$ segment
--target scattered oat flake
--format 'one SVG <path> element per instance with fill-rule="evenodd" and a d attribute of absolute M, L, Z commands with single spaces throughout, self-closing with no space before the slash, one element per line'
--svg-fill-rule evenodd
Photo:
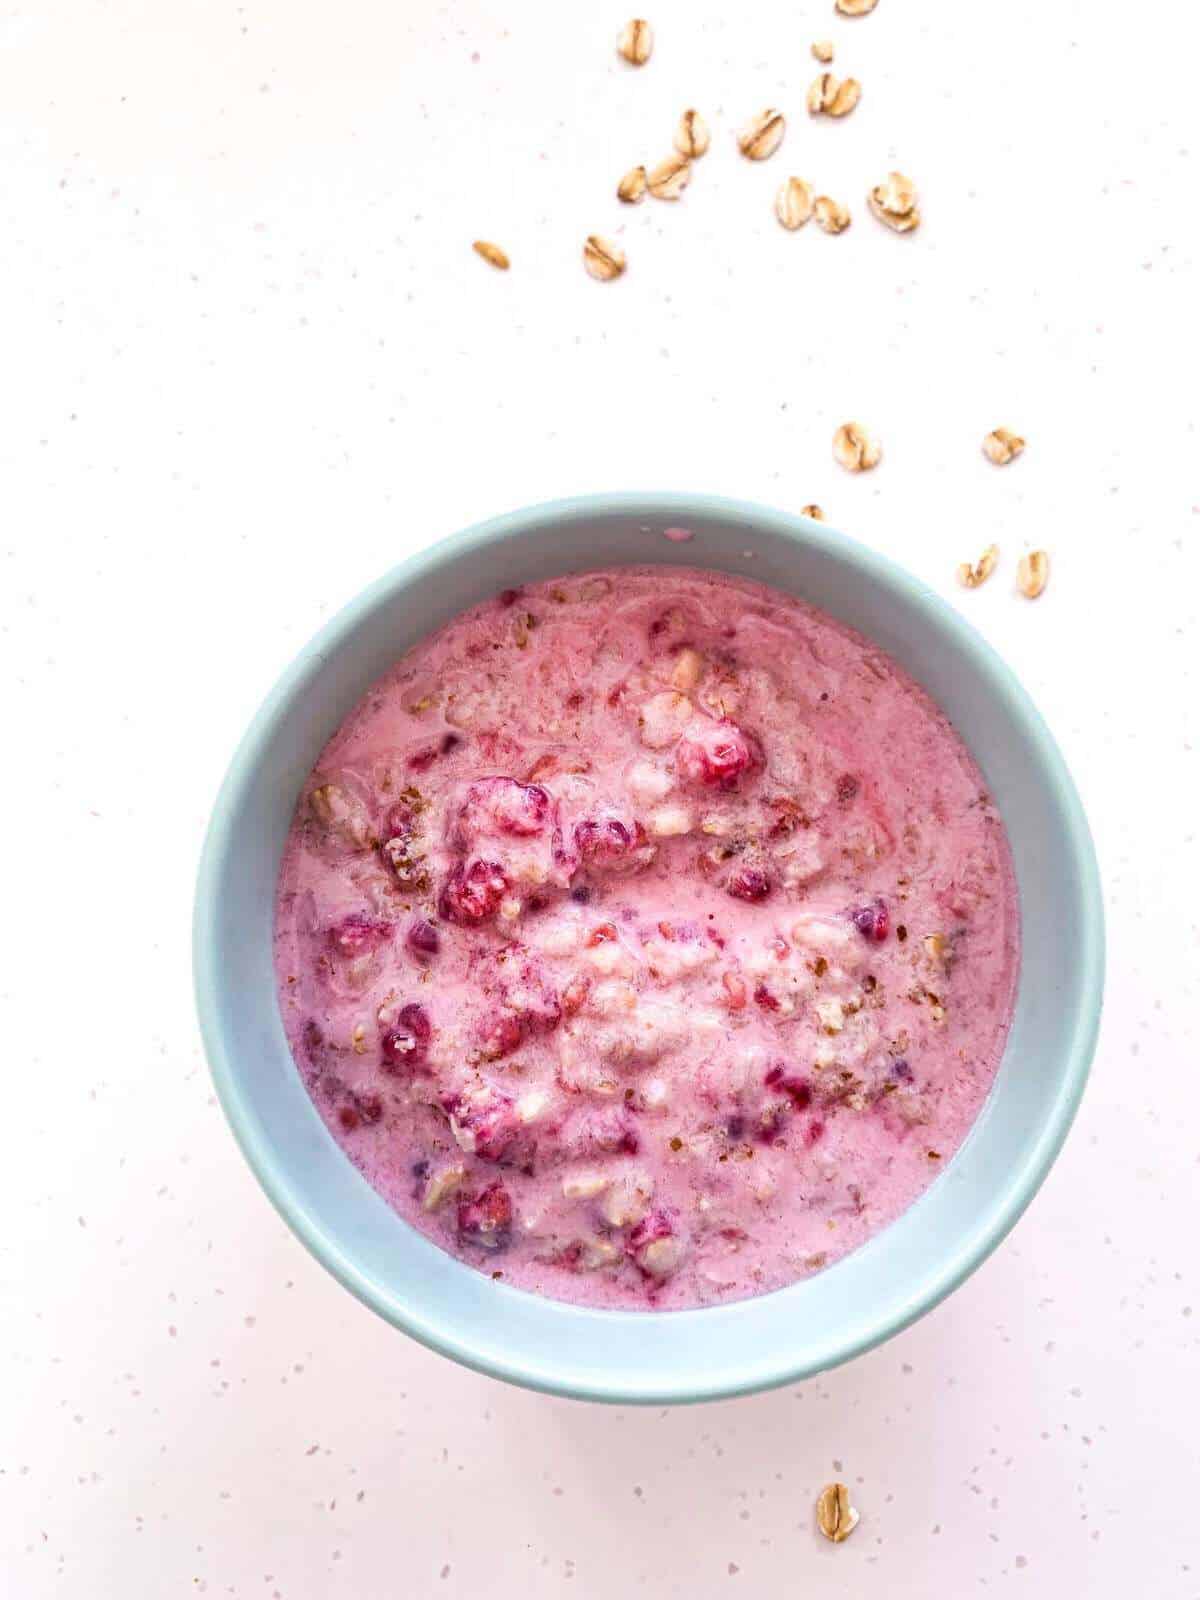
<path fill-rule="evenodd" d="M 868 205 L 874 216 L 887 227 L 898 232 L 911 232 L 919 225 L 921 218 L 917 203 L 917 193 L 913 180 L 901 173 L 893 171 L 889 173 L 885 181 L 871 190 L 868 195 Z"/>
<path fill-rule="evenodd" d="M 852 76 L 840 81 L 831 73 L 823 73 L 809 87 L 807 98 L 807 108 L 811 115 L 827 115 L 837 118 L 845 116 L 855 108 L 861 96 L 861 84 Z"/>
<path fill-rule="evenodd" d="M 820 505 L 813 503 L 801 507 L 801 515 L 816 521 L 825 521 L 825 515 Z"/>
<path fill-rule="evenodd" d="M 811 52 L 814 58 L 821 63 L 828 64 L 834 59 L 834 45 L 832 41 L 826 39 L 814 41 L 811 47 Z"/>
<path fill-rule="evenodd" d="M 860 1514 L 851 1506 L 848 1488 L 843 1482 L 828 1483 L 821 1491 L 816 1501 L 816 1517 L 819 1530 L 826 1539 L 836 1543 L 843 1542 L 858 1524 Z"/>
<path fill-rule="evenodd" d="M 507 271 L 510 266 L 510 259 L 505 251 L 494 243 L 484 240 L 476 240 L 473 244 L 474 251 L 483 259 L 498 270 Z"/>
<path fill-rule="evenodd" d="M 738 137 L 739 148 L 747 158 L 758 161 L 766 159 L 775 153 L 783 139 L 786 127 L 785 119 L 778 110 L 769 108 L 761 112 L 744 127 Z"/>
<path fill-rule="evenodd" d="M 800 178 L 794 176 L 787 179 L 777 192 L 775 200 L 775 213 L 780 224 L 789 231 L 795 231 L 808 222 L 814 211 L 814 198 L 812 185 Z"/>
<path fill-rule="evenodd" d="M 595 235 L 587 236 L 583 249 L 583 257 L 586 270 L 594 278 L 600 281 L 613 281 L 625 271 L 627 262 L 624 251 L 618 246 Z"/>
<path fill-rule="evenodd" d="M 653 31 L 649 22 L 643 19 L 633 19 L 624 26 L 619 35 L 617 45 L 618 53 L 633 66 L 642 66 L 648 61 L 653 49 Z"/>
<path fill-rule="evenodd" d="M 701 158 L 709 149 L 710 137 L 708 126 L 699 112 L 694 109 L 688 109 L 683 114 L 675 134 L 674 141 L 675 148 L 680 154 L 689 159 Z"/>
<path fill-rule="evenodd" d="M 629 170 L 619 182 L 616 193 L 619 200 L 628 204 L 640 203 L 644 199 L 647 186 L 647 173 L 644 165 L 638 165 Z"/>
<path fill-rule="evenodd" d="M 833 443 L 834 457 L 847 471 L 857 472 L 870 470 L 877 466 L 882 453 L 879 443 L 861 423 L 849 422 L 840 426 L 835 433 Z"/>
<path fill-rule="evenodd" d="M 866 15 L 873 11 L 878 0 L 835 0 L 835 8 L 840 14 L 850 17 L 858 17 Z"/>
<path fill-rule="evenodd" d="M 657 199 L 668 201 L 678 201 L 691 179 L 691 162 L 684 156 L 674 152 L 650 171 L 647 176 L 647 187 L 650 194 Z"/>
<path fill-rule="evenodd" d="M 975 564 L 965 563 L 960 564 L 957 570 L 959 582 L 965 587 L 974 589 L 985 582 L 994 572 L 999 556 L 999 547 L 993 544 L 988 546 Z"/>
<path fill-rule="evenodd" d="M 1049 575 L 1049 556 L 1044 550 L 1036 550 L 1028 553 L 1021 558 L 1017 571 L 1017 582 L 1020 592 L 1028 599 L 1036 599 L 1042 594 L 1046 587 Z"/>
<path fill-rule="evenodd" d="M 826 195 L 818 196 L 814 204 L 814 214 L 819 225 L 827 234 L 836 235 L 846 230 L 850 225 L 851 217 L 848 209 L 839 202 Z"/>
<path fill-rule="evenodd" d="M 1000 427 L 993 430 L 985 436 L 982 447 L 984 453 L 991 462 L 998 465 L 1008 464 L 1023 452 L 1025 445 L 1025 439 L 1006 428 Z"/>

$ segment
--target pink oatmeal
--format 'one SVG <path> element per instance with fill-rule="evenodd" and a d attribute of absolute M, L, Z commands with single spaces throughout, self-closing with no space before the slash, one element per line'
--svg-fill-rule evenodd
<path fill-rule="evenodd" d="M 579 574 L 507 592 L 459 617 L 408 653 L 345 720 L 306 783 L 284 856 L 278 891 L 276 955 L 282 1016 L 299 1069 L 334 1139 L 401 1217 L 470 1265 L 531 1291 L 596 1306 L 666 1308 L 708 1305 L 770 1291 L 816 1271 L 861 1244 L 911 1204 L 952 1156 L 984 1103 L 1002 1051 L 1015 991 L 1019 921 L 1007 838 L 972 759 L 942 714 L 880 650 L 822 614 L 761 585 L 684 567 Z"/>

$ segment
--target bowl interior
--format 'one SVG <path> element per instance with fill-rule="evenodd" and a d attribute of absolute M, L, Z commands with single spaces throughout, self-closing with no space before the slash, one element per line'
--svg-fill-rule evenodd
<path fill-rule="evenodd" d="M 669 1402 L 741 1393 L 814 1373 L 866 1349 L 928 1309 L 976 1266 L 1020 1216 L 1062 1143 L 1082 1090 L 1098 1026 L 1103 958 L 1102 917 L 1093 851 L 1077 796 L 1049 734 L 1008 668 L 952 610 L 892 564 L 824 527 L 750 505 L 652 494 L 565 502 L 502 518 L 451 539 L 399 567 L 353 602 L 313 641 L 273 691 L 241 743 L 216 806 L 202 862 L 196 916 L 196 977 L 201 1023 L 220 1097 L 241 1145 L 270 1197 L 305 1244 L 353 1293 L 415 1337 L 477 1369 L 550 1391 L 609 1400 Z M 469 1270 L 410 1229 L 373 1191 L 325 1132 L 292 1061 L 277 1011 L 272 964 L 272 916 L 277 869 L 298 792 L 327 739 L 367 687 L 425 633 L 499 589 L 556 573 L 624 563 L 702 566 L 739 573 L 800 596 L 876 640 L 942 705 L 976 757 L 1009 829 L 1021 902 L 1023 957 L 1015 1020 L 993 1092 L 962 1149 L 917 1204 L 867 1245 L 817 1276 L 770 1295 L 718 1308 L 655 1314 L 580 1309 L 523 1293 Z M 690 543 L 671 543 L 662 530 L 682 524 L 693 531 Z"/>

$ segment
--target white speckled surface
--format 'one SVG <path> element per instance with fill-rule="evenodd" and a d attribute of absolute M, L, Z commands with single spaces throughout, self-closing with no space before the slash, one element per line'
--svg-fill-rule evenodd
<path fill-rule="evenodd" d="M 1200 493 L 1188 329 L 1195 329 L 1194 20 L 1173 9 L 1010 0 L 1005 9 L 885 0 L 866 22 L 840 22 L 821 4 L 656 3 L 657 54 L 639 75 L 614 59 L 619 11 L 557 4 L 377 3 L 19 0 L 0 16 L 3 391 L 0 651 L 10 743 L 3 1017 L 6 1140 L 0 1171 L 0 1592 L 20 1600 L 202 1594 L 286 1600 L 791 1593 L 865 1600 L 1004 1592 L 1193 1600 L 1200 1592 L 1197 1480 L 1198 923 Z M 954 1299 L 886 1348 L 801 1390 L 674 1414 L 594 1410 L 505 1389 L 424 1353 L 360 1308 L 301 1252 L 255 1187 L 214 1105 L 191 1014 L 188 925 L 195 857 L 211 798 L 235 739 L 273 677 L 324 616 L 400 554 L 491 511 L 576 490 L 644 485 L 706 489 L 798 507 L 816 499 L 835 523 L 900 557 L 971 615 L 1025 678 L 1062 742 L 1090 809 L 1107 884 L 1112 966 L 1094 1083 L 1060 1165 L 1012 1238 Z M 609 191 L 633 160 L 661 155 L 686 104 L 709 116 L 715 142 L 682 204 L 621 211 Z M 848 235 L 783 234 L 770 212 L 775 186 L 794 171 L 855 206 Z M 822 34 L 865 88 L 852 118 L 812 125 L 800 107 Z M 918 178 L 927 222 L 908 242 L 875 226 L 860 195 L 894 163 Z M 819 1545 L 810 1525 L 814 1491 L 840 1471 L 864 1517 L 844 1547 Z M 760 168 L 731 151 L 731 128 L 771 102 L 793 114 L 784 150 Z M 856 480 L 831 463 L 832 429 L 851 415 L 879 430 L 886 460 Z M 631 269 L 611 287 L 587 279 L 578 250 L 590 230 L 622 238 Z M 1052 550 L 1052 587 L 1035 607 L 1011 594 L 1014 561 L 1027 540 Z M 1005 565 L 979 594 L 957 590 L 952 571 L 996 538 Z M 997 472 L 978 443 L 999 422 L 1027 434 L 1026 456 Z M 468 248 L 482 234 L 510 250 L 513 272 L 495 275 Z"/>

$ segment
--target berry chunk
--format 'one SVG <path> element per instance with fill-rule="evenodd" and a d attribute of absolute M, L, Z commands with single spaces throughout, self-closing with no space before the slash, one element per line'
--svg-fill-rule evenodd
<path fill-rule="evenodd" d="M 551 801 L 548 791 L 538 784 L 523 784 L 510 777 L 488 777 L 471 784 L 466 791 L 459 809 L 456 826 L 457 837 L 468 848 L 476 839 L 499 836 L 532 837 L 542 833 L 550 819 Z"/>
<path fill-rule="evenodd" d="M 858 931 L 865 938 L 873 942 L 880 943 L 887 939 L 890 923 L 887 905 L 880 897 L 851 911 L 851 919 Z"/>
<path fill-rule="evenodd" d="M 811 1087 L 805 1080 L 794 1074 L 789 1074 L 784 1066 L 776 1065 L 767 1072 L 764 1078 L 764 1085 L 786 1095 L 797 1109 L 805 1109 L 811 1103 L 812 1097 Z"/>
<path fill-rule="evenodd" d="M 402 1007 L 393 1026 L 384 1032 L 381 1039 L 381 1067 L 386 1073 L 410 1073 L 422 1068 L 427 1054 L 432 1031 L 431 1023 L 427 1012 L 419 1004 L 409 1003 Z"/>
<path fill-rule="evenodd" d="M 576 975 L 569 980 L 562 991 L 560 1005 L 561 1012 L 568 1015 L 573 1015 L 579 1011 L 587 999 L 590 988 L 590 979 L 585 975 Z"/>
<path fill-rule="evenodd" d="M 744 775 L 761 763 L 758 752 L 747 734 L 729 719 L 693 721 L 675 749 L 676 769 L 684 782 L 698 788 L 735 789 Z"/>
<path fill-rule="evenodd" d="M 327 1051 L 325 1036 L 323 1030 L 314 1018 L 308 1018 L 305 1023 L 301 1035 L 301 1048 L 305 1059 L 311 1067 L 319 1067 L 323 1064 Z"/>
<path fill-rule="evenodd" d="M 444 919 L 465 926 L 478 926 L 494 917 L 509 885 L 506 874 L 497 863 L 478 859 L 467 865 L 459 864 L 444 883 L 439 901 L 439 912 Z"/>
<path fill-rule="evenodd" d="M 381 838 L 408 836 L 418 830 L 418 811 L 407 801 L 397 801 L 389 807 L 383 818 L 381 828 Z"/>
<path fill-rule="evenodd" d="M 772 818 L 768 831 L 768 836 L 772 841 L 790 837 L 798 830 L 810 828 L 810 820 L 796 801 L 788 796 L 782 795 L 773 797 L 768 802 Z"/>
<path fill-rule="evenodd" d="M 443 1100 L 443 1107 L 450 1119 L 451 1129 L 460 1148 L 484 1161 L 499 1162 L 505 1155 L 522 1128 L 511 1098 L 489 1083 L 483 1083 L 478 1088 L 461 1095 L 450 1096 Z"/>
<path fill-rule="evenodd" d="M 761 902 L 770 895 L 772 887 L 771 879 L 766 872 L 759 868 L 749 865 L 744 865 L 735 869 L 730 875 L 725 884 L 726 892 L 732 896 L 753 903 Z"/>
<path fill-rule="evenodd" d="M 517 1050 L 528 1036 L 552 1031 L 562 1020 L 563 1008 L 558 992 L 536 960 L 527 956 L 516 961 L 512 948 L 501 952 L 494 969 L 500 975 L 498 979 L 491 977 L 492 969 L 480 966 L 475 974 L 485 993 L 496 996 L 494 1003 L 485 1009 L 477 1028 L 477 1036 L 486 1059 L 499 1059 Z"/>
<path fill-rule="evenodd" d="M 363 1125 L 373 1125 L 381 1120 L 383 1113 L 383 1104 L 381 1098 L 373 1093 L 359 1094 L 348 1090 L 348 1100 L 337 1108 L 337 1119 L 343 1131 L 350 1132 Z"/>
<path fill-rule="evenodd" d="M 754 1131 L 757 1137 L 766 1144 L 774 1144 L 791 1117 L 793 1109 L 789 1100 L 781 1096 L 766 1100 L 759 1111 Z"/>
<path fill-rule="evenodd" d="M 408 1028 L 426 1046 L 431 1038 L 432 1028 L 428 1014 L 424 1007 L 417 1003 L 411 1002 L 401 1007 L 397 1019 L 399 1026 Z"/>
<path fill-rule="evenodd" d="M 363 1122 L 372 1125 L 377 1123 L 382 1119 L 384 1107 L 380 1096 L 372 1092 L 367 1092 L 354 1095 L 355 1104 Z"/>
<path fill-rule="evenodd" d="M 518 1049 L 524 1037 L 524 1030 L 520 1017 L 509 1011 L 499 1010 L 490 1014 L 482 1021 L 478 1033 L 480 1048 L 485 1058 L 491 1060 L 501 1059 Z"/>
<path fill-rule="evenodd" d="M 588 867 L 602 870 L 606 866 L 622 862 L 632 847 L 634 840 L 633 831 L 623 822 L 613 817 L 584 819 L 575 825 L 574 838 L 579 858 Z"/>
<path fill-rule="evenodd" d="M 519 974 L 505 986 L 505 1004 L 519 1019 L 523 1032 L 549 1032 L 559 1025 L 562 1017 L 562 1005 L 556 990 L 533 962 L 527 961 L 522 964 Z"/>
<path fill-rule="evenodd" d="M 618 1113 L 606 1113 L 596 1117 L 588 1131 L 595 1149 L 608 1153 L 636 1154 L 640 1147 L 639 1137 L 630 1119 Z"/>
<path fill-rule="evenodd" d="M 480 1192 L 460 1197 L 457 1206 L 457 1230 L 460 1241 L 494 1253 L 502 1251 L 510 1244 L 513 1221 L 513 1207 L 510 1195 L 502 1183 L 497 1182 Z"/>
<path fill-rule="evenodd" d="M 457 734 L 446 732 L 437 743 L 420 748 L 410 755 L 407 762 L 408 770 L 419 771 L 427 771 L 438 758 L 454 751 L 462 742 Z"/>
<path fill-rule="evenodd" d="M 407 947 L 416 955 L 426 957 L 437 954 L 440 948 L 440 936 L 438 930 L 434 924 L 425 919 L 415 919 L 409 926 L 406 937 Z"/>
<path fill-rule="evenodd" d="M 562 1145 L 572 1153 L 584 1157 L 606 1154 L 636 1154 L 640 1147 L 640 1140 L 632 1117 L 622 1108 L 602 1111 L 586 1111 L 574 1117 L 564 1133 Z"/>
<path fill-rule="evenodd" d="M 390 937 L 392 930 L 391 923 L 375 919 L 364 913 L 351 913 L 329 929 L 329 945 L 335 955 L 350 960 L 369 954 L 381 947 Z"/>

